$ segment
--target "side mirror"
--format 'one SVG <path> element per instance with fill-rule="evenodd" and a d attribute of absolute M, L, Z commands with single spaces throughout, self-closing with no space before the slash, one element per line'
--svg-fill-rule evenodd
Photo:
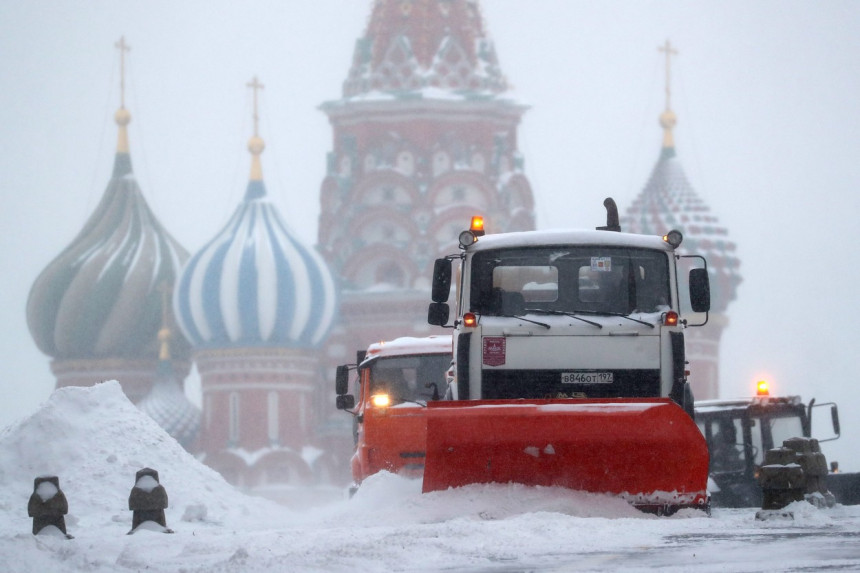
<path fill-rule="evenodd" d="M 349 379 L 349 369 L 347 365 L 341 365 L 337 367 L 335 386 L 336 393 L 339 397 L 348 393 Z"/>
<path fill-rule="evenodd" d="M 337 409 L 342 410 L 352 410 L 355 406 L 355 401 L 354 396 L 349 394 L 339 395 L 336 398 L 336 405 Z"/>
<path fill-rule="evenodd" d="M 833 427 L 834 432 L 837 437 L 841 436 L 841 431 L 839 418 L 838 413 L 838 407 L 834 404 L 831 408 L 831 415 Z"/>
<path fill-rule="evenodd" d="M 449 305 L 444 302 L 432 302 L 428 308 L 428 323 L 432 325 L 441 326 L 445 326 L 449 320 L 450 310 Z"/>
<path fill-rule="evenodd" d="M 808 417 L 810 426 L 813 434 L 819 442 L 823 442 L 832 441 L 840 438 L 841 432 L 838 410 L 837 404 L 831 402 L 816 404 L 813 398 L 808 407 Z M 826 410 L 829 405 L 830 409 L 830 417 L 832 425 L 832 434 L 826 435 L 826 425 L 822 419 L 822 416 L 826 416 Z M 819 431 L 815 431 L 814 428 L 819 428 Z"/>
<path fill-rule="evenodd" d="M 710 309 L 710 290 L 709 279 L 707 269 L 703 268 L 691 269 L 689 275 L 689 286 L 691 307 L 694 312 L 708 312 Z"/>
<path fill-rule="evenodd" d="M 448 301 L 451 286 L 452 268 L 451 260 L 443 258 L 441 259 L 436 259 L 434 265 L 432 284 L 432 293 L 431 298 L 434 303 L 443 303 Z"/>

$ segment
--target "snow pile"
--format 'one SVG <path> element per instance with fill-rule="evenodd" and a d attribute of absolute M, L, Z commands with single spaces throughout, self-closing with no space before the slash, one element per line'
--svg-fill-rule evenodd
<path fill-rule="evenodd" d="M 486 520 L 502 520 L 522 515 L 547 512 L 576 517 L 588 517 L 649 519 L 654 517 L 640 512 L 622 499 L 611 496 L 553 487 L 527 486 L 520 484 L 478 484 L 421 494 L 422 481 L 413 479 L 406 479 L 388 472 L 380 472 L 366 479 L 349 504 L 336 505 L 318 512 L 318 519 L 323 523 L 358 526 L 435 523 L 460 518 Z"/>
<path fill-rule="evenodd" d="M 126 397 L 117 382 L 113 381 L 90 387 L 67 387 L 56 390 L 36 413 L 0 432 L 0 508 L 9 515 L 18 531 L 28 531 L 27 501 L 32 493 L 34 478 L 43 475 L 56 475 L 69 503 L 67 522 L 70 532 L 108 523 L 120 530 L 130 528 L 132 515 L 128 508 L 128 496 L 135 483 L 135 473 L 146 466 L 159 471 L 159 480 L 168 493 L 169 507 L 166 512 L 168 525 L 182 520 L 215 523 L 243 521 L 250 515 L 263 513 L 273 519 L 287 515 L 281 508 L 271 509 L 271 504 L 238 492 L 216 472 L 196 460 L 149 417 L 138 410 Z"/>

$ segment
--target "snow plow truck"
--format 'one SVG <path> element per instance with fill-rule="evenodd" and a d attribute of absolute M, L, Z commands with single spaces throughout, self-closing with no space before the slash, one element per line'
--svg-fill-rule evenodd
<path fill-rule="evenodd" d="M 607 225 L 593 230 L 532 231 L 485 235 L 480 216 L 459 237 L 460 252 L 435 261 L 428 323 L 453 329 L 449 381 L 443 400 L 429 400 L 419 413 L 425 420 L 423 491 L 428 492 L 477 483 L 519 483 L 538 486 L 552 486 L 620 496 L 644 511 L 667 514 L 686 507 L 708 510 L 708 446 L 693 419 L 693 398 L 687 376 L 684 348 L 684 328 L 706 324 L 710 301 L 707 265 L 702 257 L 677 254 L 683 236 L 674 230 L 661 237 L 621 233 L 615 201 L 606 199 Z M 698 261 L 685 277 L 679 277 L 679 260 Z M 454 290 L 455 317 L 451 326 L 449 299 Z M 459 261 L 455 282 L 452 262 Z"/>

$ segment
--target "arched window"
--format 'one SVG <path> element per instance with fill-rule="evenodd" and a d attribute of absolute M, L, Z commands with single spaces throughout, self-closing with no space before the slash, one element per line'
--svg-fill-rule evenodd
<path fill-rule="evenodd" d="M 267 396 L 267 404 L 268 414 L 267 418 L 268 426 L 268 438 L 271 445 L 277 445 L 279 441 L 279 394 L 275 391 L 270 391 Z"/>
<path fill-rule="evenodd" d="M 405 274 L 402 268 L 398 265 L 394 263 L 384 263 L 377 268 L 376 277 L 376 282 L 379 284 L 386 284 L 398 287 L 403 287 L 405 282 Z"/>
<path fill-rule="evenodd" d="M 240 421 L 239 416 L 240 405 L 239 394 L 236 392 L 231 392 L 229 396 L 228 438 L 229 442 L 232 445 L 237 444 L 240 436 L 240 429 L 239 425 Z"/>
<path fill-rule="evenodd" d="M 203 405 L 203 409 L 205 417 L 205 426 L 204 426 L 207 430 L 211 429 L 213 416 L 212 407 L 212 398 L 211 394 L 207 393 L 204 396 Z"/>

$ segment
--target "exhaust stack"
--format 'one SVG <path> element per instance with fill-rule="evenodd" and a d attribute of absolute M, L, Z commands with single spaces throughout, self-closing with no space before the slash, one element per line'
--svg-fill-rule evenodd
<path fill-rule="evenodd" d="M 605 206 L 607 213 L 607 219 L 606 226 L 596 227 L 597 230 L 620 232 L 621 230 L 617 207 L 615 202 L 610 196 L 604 200 L 603 205 Z"/>

